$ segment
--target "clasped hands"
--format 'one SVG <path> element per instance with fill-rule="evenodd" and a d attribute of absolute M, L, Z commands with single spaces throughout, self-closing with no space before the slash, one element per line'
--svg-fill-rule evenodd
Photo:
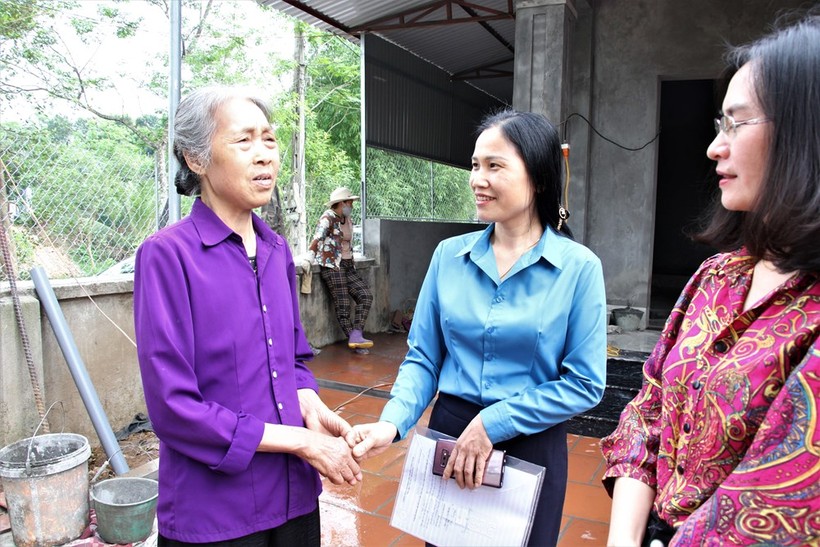
<path fill-rule="evenodd" d="M 481 485 L 487 460 L 494 446 L 488 437 L 480 415 L 474 418 L 459 437 L 442 475 L 443 480 L 448 480 L 453 476 L 460 488 L 474 489 Z M 387 449 L 397 436 L 397 427 L 389 422 L 382 421 L 353 426 L 346 437 L 356 461 L 375 456 Z"/>
<path fill-rule="evenodd" d="M 393 423 L 383 421 L 353 426 L 326 406 L 312 389 L 299 389 L 298 394 L 306 430 L 311 433 L 311 438 L 299 455 L 334 484 L 356 484 L 362 480 L 360 461 L 383 453 L 397 437 L 397 428 Z M 459 437 L 442 475 L 443 481 L 454 477 L 459 487 L 473 489 L 480 486 L 487 460 L 493 447 L 479 415 L 474 418 Z"/>

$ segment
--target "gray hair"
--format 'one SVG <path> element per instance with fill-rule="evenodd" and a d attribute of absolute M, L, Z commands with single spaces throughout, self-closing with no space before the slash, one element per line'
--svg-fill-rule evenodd
<path fill-rule="evenodd" d="M 185 159 L 185 154 L 206 166 L 210 164 L 212 139 L 216 130 L 216 122 L 215 115 L 219 108 L 227 102 L 234 99 L 244 99 L 252 102 L 262 111 L 267 120 L 271 120 L 271 110 L 267 102 L 247 88 L 228 86 L 211 86 L 198 89 L 190 93 L 179 103 L 174 121 L 174 137 L 173 152 L 180 165 L 174 182 L 178 194 L 192 196 L 200 195 L 201 189 L 201 178 L 190 169 Z"/>

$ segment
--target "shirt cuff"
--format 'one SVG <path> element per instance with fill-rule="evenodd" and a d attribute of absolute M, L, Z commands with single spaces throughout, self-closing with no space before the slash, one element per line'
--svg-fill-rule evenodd
<path fill-rule="evenodd" d="M 212 470 L 230 475 L 239 473 L 246 470 L 255 454 L 264 434 L 264 422 L 253 416 L 243 413 L 238 415 L 238 419 L 232 443 L 222 460 L 215 466 L 211 467 Z"/>
<path fill-rule="evenodd" d="M 407 412 L 394 398 L 388 401 L 383 409 L 379 420 L 390 422 L 396 426 L 398 434 L 396 440 L 400 440 L 404 439 L 409 431 L 416 423 L 407 418 Z"/>
<path fill-rule="evenodd" d="M 515 429 L 513 422 L 503 403 L 497 403 L 480 411 L 480 415 L 486 432 L 491 443 L 494 445 L 498 443 L 515 437 L 518 433 Z"/>
<path fill-rule="evenodd" d="M 298 368 L 296 370 L 296 384 L 297 390 L 307 388 L 314 390 L 318 393 L 319 389 L 318 383 L 313 374 L 307 371 L 303 371 Z"/>

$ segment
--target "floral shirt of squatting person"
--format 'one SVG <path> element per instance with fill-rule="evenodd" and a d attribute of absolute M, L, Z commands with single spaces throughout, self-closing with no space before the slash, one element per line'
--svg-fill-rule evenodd
<path fill-rule="evenodd" d="M 630 476 L 656 489 L 654 511 L 678 530 L 670 545 L 820 545 L 820 428 L 817 403 L 820 398 L 820 277 L 817 273 L 797 274 L 746 312 L 742 308 L 750 287 L 755 260 L 742 250 L 708 258 L 688 283 L 669 318 L 660 339 L 643 368 L 643 388 L 623 411 L 617 429 L 600 443 L 607 462 L 604 484 L 610 491 L 616 477 Z"/>
<path fill-rule="evenodd" d="M 308 247 L 310 260 L 312 262 L 316 262 L 322 267 L 338 270 L 342 256 L 342 241 L 344 236 L 342 228 L 342 223 L 343 217 L 339 216 L 331 209 L 327 209 L 321 216 L 317 224 L 314 236 Z"/>

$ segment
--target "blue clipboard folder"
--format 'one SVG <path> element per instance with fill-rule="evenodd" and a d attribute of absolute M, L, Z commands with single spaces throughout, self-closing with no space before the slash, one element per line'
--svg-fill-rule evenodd
<path fill-rule="evenodd" d="M 540 491 L 542 486 L 545 468 L 507 455 L 504 479 L 501 488 L 482 486 L 474 490 L 460 489 L 454 480 L 445 480 L 431 472 L 435 451 L 436 440 L 451 437 L 418 425 L 408 448 L 390 522 L 391 526 L 440 547 L 471 545 L 492 547 L 503 546 L 522 546 L 527 544 Z"/>

